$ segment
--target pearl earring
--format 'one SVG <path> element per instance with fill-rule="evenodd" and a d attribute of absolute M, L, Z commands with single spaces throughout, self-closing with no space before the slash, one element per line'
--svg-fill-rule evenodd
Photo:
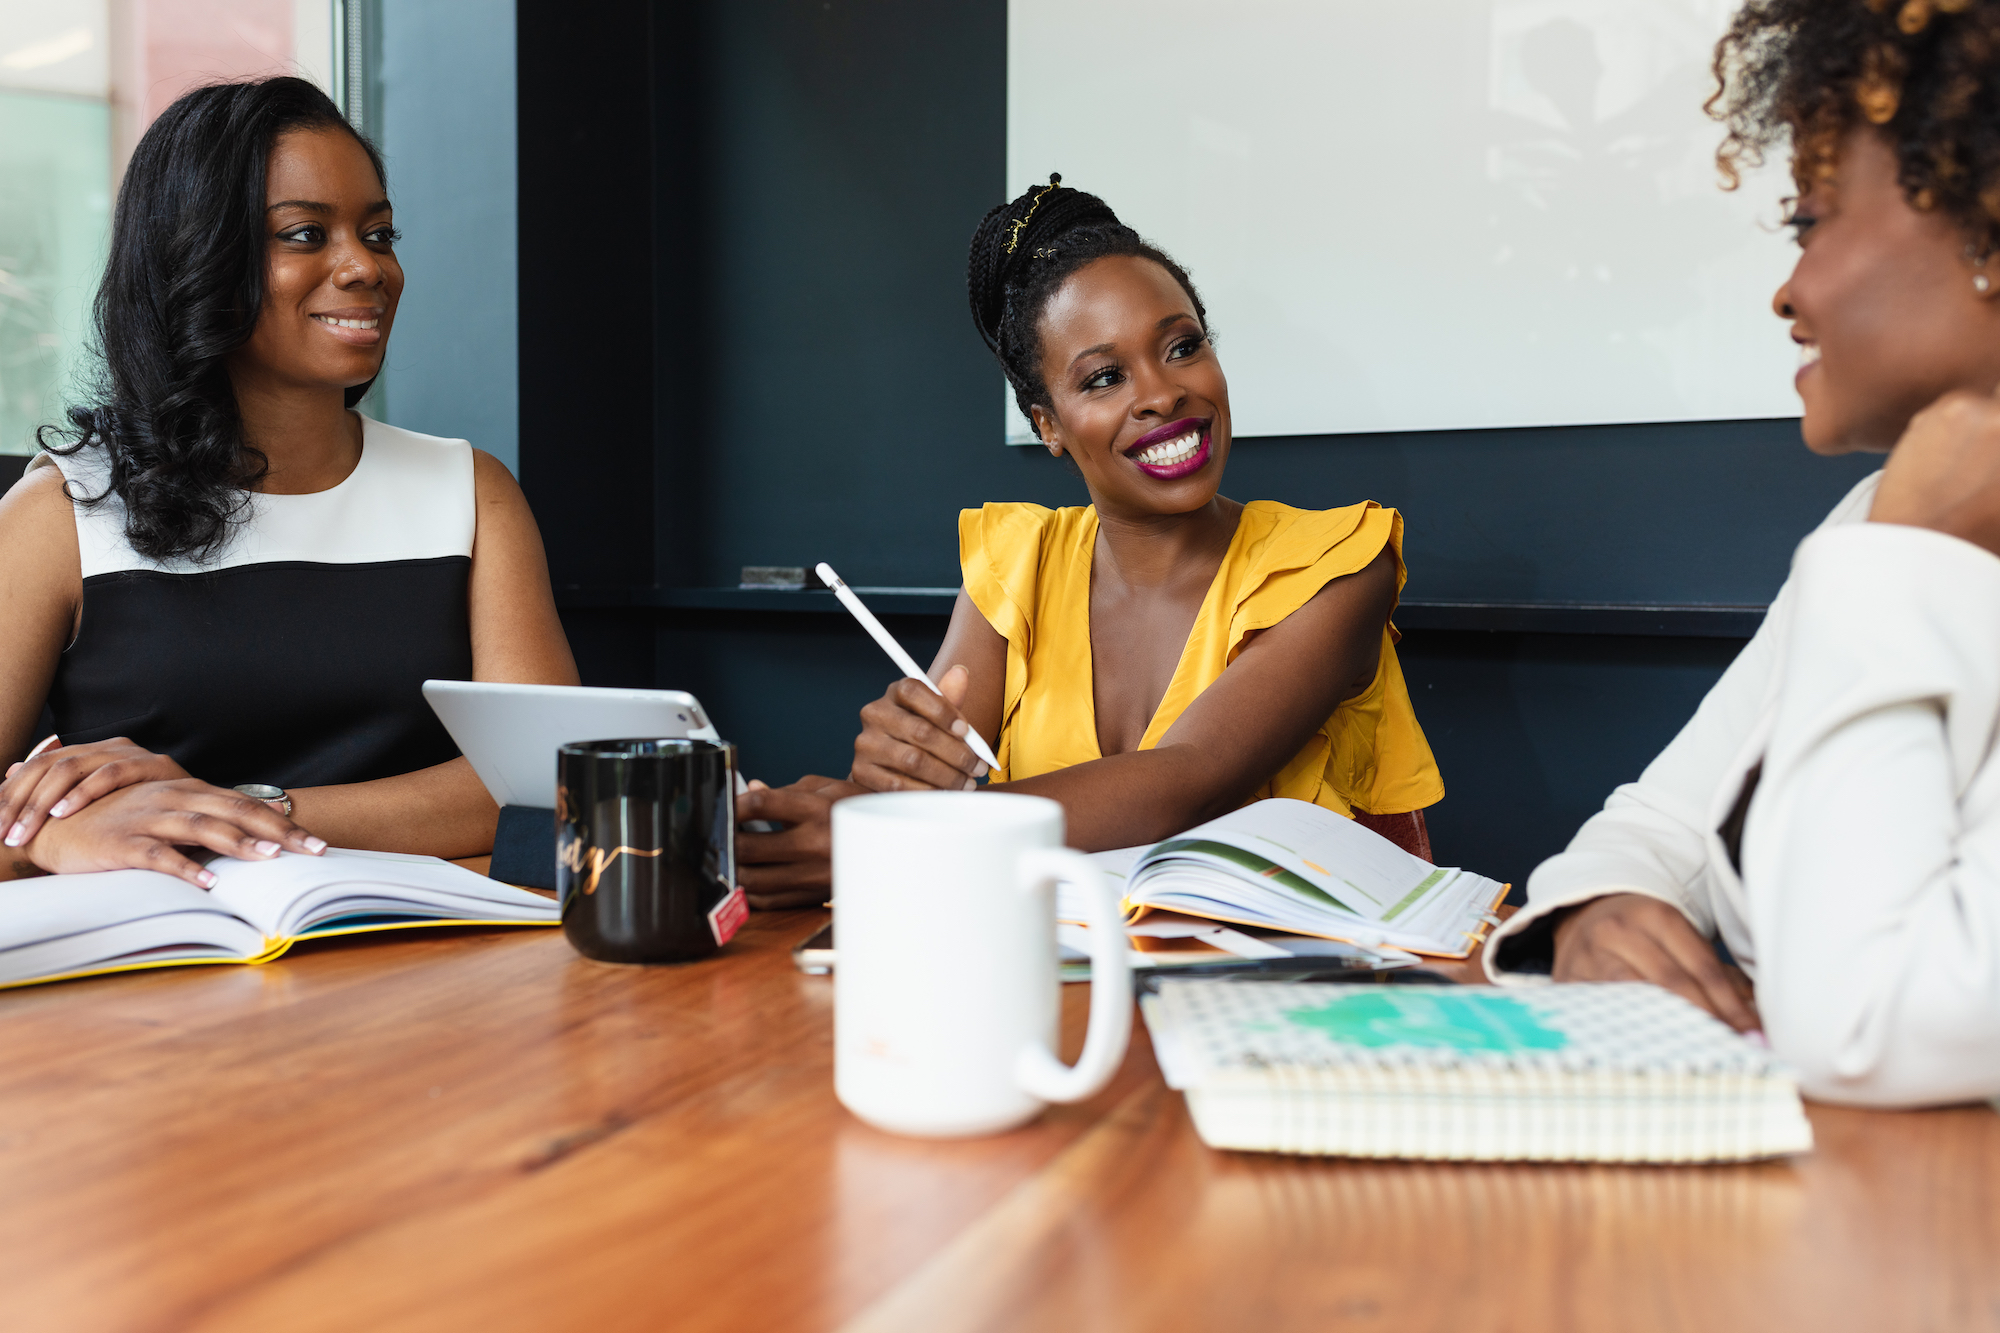
<path fill-rule="evenodd" d="M 1975 291 L 1983 295 L 1989 291 L 1991 284 L 1987 274 L 1974 274 L 1973 283 Z"/>

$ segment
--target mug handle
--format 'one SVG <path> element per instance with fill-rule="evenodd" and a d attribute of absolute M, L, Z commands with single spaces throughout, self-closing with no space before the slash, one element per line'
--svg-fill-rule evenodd
<path fill-rule="evenodd" d="M 1024 854 L 1019 865 L 1019 888 L 1031 893 L 1054 881 L 1069 881 L 1085 889 L 1089 901 L 1092 968 L 1091 1009 L 1084 1047 L 1076 1065 L 1066 1067 L 1044 1043 L 1032 1042 L 1019 1051 L 1015 1065 L 1016 1080 L 1025 1091 L 1047 1102 L 1074 1102 L 1096 1094 L 1120 1067 L 1129 1042 L 1133 1003 L 1128 947 L 1117 896 L 1101 872 L 1084 854 L 1069 848 L 1036 848 Z"/>

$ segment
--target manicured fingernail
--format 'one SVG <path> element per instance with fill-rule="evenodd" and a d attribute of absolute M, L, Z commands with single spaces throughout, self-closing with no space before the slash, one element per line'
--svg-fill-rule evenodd
<path fill-rule="evenodd" d="M 304 845 L 310 854 L 319 855 L 325 851 L 328 844 L 323 840 L 315 836 L 310 836 L 305 839 Z"/>
<path fill-rule="evenodd" d="M 70 810 L 69 802 L 65 798 L 50 809 L 49 814 L 51 818 L 63 818 Z"/>
<path fill-rule="evenodd" d="M 281 849 L 278 843 L 268 840 L 258 840 L 254 845 L 255 850 L 265 857 L 277 856 Z"/>
<path fill-rule="evenodd" d="M 963 785 L 963 790 L 969 791 L 973 791 L 977 789 L 977 782 L 973 779 L 967 779 Z"/>
<path fill-rule="evenodd" d="M 963 719 L 959 719 L 954 721 L 951 727 L 951 732 L 954 736 L 963 737 L 969 729 L 969 724 Z"/>
<path fill-rule="evenodd" d="M 983 761 L 979 761 L 977 764 L 973 774 L 975 778 L 986 776 L 989 770 L 987 764 Z"/>
<path fill-rule="evenodd" d="M 200 870 L 197 875 L 197 881 L 203 888 L 212 888 L 216 882 L 216 877 L 213 873 L 206 870 Z"/>
<path fill-rule="evenodd" d="M 23 823 L 16 822 L 9 831 L 5 839 L 5 845 L 11 847 L 19 847 L 26 841 L 25 830 Z"/>

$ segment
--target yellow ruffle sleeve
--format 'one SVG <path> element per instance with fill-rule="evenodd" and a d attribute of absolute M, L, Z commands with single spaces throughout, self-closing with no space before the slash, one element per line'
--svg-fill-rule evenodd
<path fill-rule="evenodd" d="M 1013 772 L 1013 745 L 1019 709 L 1029 681 L 1029 660 L 1035 644 L 1035 625 L 1040 618 L 1041 572 L 1049 539 L 1068 532 L 1072 539 L 1081 509 L 1054 510 L 1031 503 L 990 503 L 979 509 L 960 512 L 961 568 L 965 591 L 987 620 L 1008 643 L 1001 730 L 994 752 L 1001 765 L 991 779 L 999 783 L 1031 775 Z M 1081 686 L 1089 694 L 1087 644 Z M 1094 540 L 1094 514 L 1090 526 Z"/>
<path fill-rule="evenodd" d="M 1370 502 L 1328 511 L 1298 510 L 1266 500 L 1248 504 L 1224 570 L 1234 584 L 1233 613 L 1224 629 L 1217 619 L 1198 618 L 1194 636 L 1212 635 L 1221 642 L 1204 646 L 1203 659 L 1232 663 L 1253 634 L 1287 618 L 1333 580 L 1365 569 L 1387 545 L 1396 561 L 1398 594 L 1406 581 L 1401 514 Z M 1310 801 L 1349 814 L 1357 809 L 1381 815 L 1428 808 L 1444 796 L 1441 775 L 1414 711 L 1395 648 L 1399 636 L 1392 623 L 1384 626 L 1377 672 L 1366 691 L 1342 703 L 1258 797 L 1280 796 Z M 1147 739 L 1155 743 L 1164 730 L 1157 717 Z M 1191 695 L 1175 709 L 1175 718 L 1195 696 Z"/>

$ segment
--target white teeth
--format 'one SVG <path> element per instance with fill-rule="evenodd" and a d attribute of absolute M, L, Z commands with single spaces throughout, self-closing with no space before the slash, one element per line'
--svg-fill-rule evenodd
<path fill-rule="evenodd" d="M 1157 443 L 1130 455 L 1136 462 L 1149 466 L 1170 466 L 1194 457 L 1201 447 L 1201 431 L 1197 429 L 1178 437 Z"/>
<path fill-rule="evenodd" d="M 363 320 L 347 319 L 340 319 L 317 314 L 313 317 L 323 322 L 337 327 L 357 329 L 375 329 L 379 323 L 379 319 L 367 319 Z"/>
<path fill-rule="evenodd" d="M 1817 363 L 1820 359 L 1820 348 L 1815 344 L 1800 344 L 1800 363 L 1802 367 Z"/>

